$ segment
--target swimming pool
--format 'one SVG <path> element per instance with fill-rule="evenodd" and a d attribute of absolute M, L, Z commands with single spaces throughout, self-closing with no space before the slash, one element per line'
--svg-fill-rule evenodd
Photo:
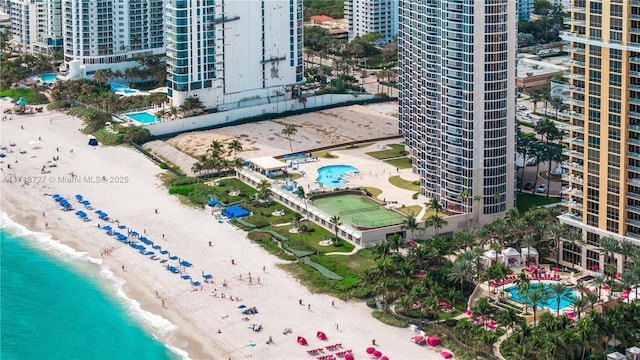
<path fill-rule="evenodd" d="M 343 179 L 351 174 L 349 172 L 355 173 L 355 174 L 359 173 L 355 167 L 347 165 L 331 165 L 329 166 L 322 167 L 317 170 L 319 176 L 315 181 L 325 187 L 338 186 L 343 185 L 347 182 Z"/>
<path fill-rule="evenodd" d="M 128 117 L 133 120 L 143 124 L 148 124 L 152 123 L 161 122 L 162 120 L 147 112 L 140 112 L 138 113 L 132 113 L 125 115 Z"/>
<path fill-rule="evenodd" d="M 575 297 L 575 291 L 572 289 L 567 289 L 562 295 L 560 300 L 560 304 L 559 308 L 563 309 L 572 305 Z M 539 302 L 538 305 L 553 310 L 558 310 L 556 297 L 552 293 L 551 296 L 548 300 L 543 302 Z M 515 301 L 521 303 L 525 302 L 518 293 L 518 288 L 514 286 L 504 289 L 510 294 L 510 298 Z M 539 284 L 531 283 L 529 286 L 529 290 L 530 292 L 539 287 Z M 549 284 L 541 284 L 547 289 L 545 290 L 549 291 Z"/>
<path fill-rule="evenodd" d="M 56 81 L 57 79 L 57 74 L 49 73 L 51 74 L 43 74 L 39 76 L 40 80 L 44 83 L 52 83 Z"/>

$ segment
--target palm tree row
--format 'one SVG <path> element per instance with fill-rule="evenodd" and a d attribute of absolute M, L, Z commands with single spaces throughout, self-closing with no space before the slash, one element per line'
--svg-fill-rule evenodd
<path fill-rule="evenodd" d="M 193 164 L 191 169 L 195 174 L 199 174 L 203 172 L 209 172 L 213 170 L 217 173 L 222 170 L 232 169 L 239 170 L 244 164 L 244 160 L 236 155 L 238 152 L 243 150 L 242 142 L 234 138 L 227 146 L 228 146 L 225 153 L 225 146 L 220 141 L 214 140 L 204 154 L 200 155 L 197 162 Z M 226 158 L 234 153 L 234 157 L 230 159 Z M 265 196 L 269 197 L 270 193 Z"/>

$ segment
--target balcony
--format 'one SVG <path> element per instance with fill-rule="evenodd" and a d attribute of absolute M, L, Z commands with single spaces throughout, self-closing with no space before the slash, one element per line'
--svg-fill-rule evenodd
<path fill-rule="evenodd" d="M 567 90 L 571 91 L 571 92 L 584 95 L 585 91 L 585 89 L 581 87 L 571 86 L 566 86 Z"/>
<path fill-rule="evenodd" d="M 573 111 L 565 111 L 565 113 L 566 115 L 577 119 L 584 120 L 584 115 L 580 113 Z M 584 89 L 583 90 L 584 92 Z"/>
<path fill-rule="evenodd" d="M 568 59 L 570 60 L 565 60 L 562 62 L 566 65 L 575 65 L 583 67 L 585 67 L 585 62 L 583 61 L 574 60 Z"/>
<path fill-rule="evenodd" d="M 575 53 L 581 54 L 585 54 L 585 50 L 584 48 L 580 48 L 568 46 L 564 46 L 563 49 L 564 52 Z"/>
<path fill-rule="evenodd" d="M 634 77 L 640 77 L 640 72 L 636 71 L 629 71 L 629 74 Z"/>
<path fill-rule="evenodd" d="M 629 130 L 633 131 L 640 132 L 640 125 L 630 125 L 628 126 Z"/>
<path fill-rule="evenodd" d="M 640 57 L 630 57 L 629 60 L 630 63 L 640 64 Z"/>
<path fill-rule="evenodd" d="M 635 112 L 631 111 L 630 113 L 629 111 L 629 116 L 632 117 L 640 119 L 640 112 Z"/>
<path fill-rule="evenodd" d="M 627 192 L 627 196 L 630 198 L 631 198 L 635 199 L 640 200 L 640 193 L 638 192 Z"/>
<path fill-rule="evenodd" d="M 629 97 L 629 102 L 631 102 L 631 103 L 640 105 L 640 99 L 632 97 Z"/>
<path fill-rule="evenodd" d="M 640 167 L 629 165 L 627 166 L 627 170 L 628 170 L 635 173 L 640 174 Z"/>
<path fill-rule="evenodd" d="M 571 183 L 576 184 L 583 185 L 584 182 L 582 176 L 580 176 L 573 174 L 566 174 L 562 175 L 562 181 L 567 181 Z"/>
<path fill-rule="evenodd" d="M 577 145 L 584 146 L 584 141 L 583 139 L 573 138 L 567 138 L 563 139 L 563 141 L 569 144 L 573 144 Z"/>
<path fill-rule="evenodd" d="M 585 75 L 579 74 L 569 73 L 565 75 L 564 76 L 569 79 L 580 80 L 584 81 L 585 79 Z"/>
<path fill-rule="evenodd" d="M 575 150 L 563 149 L 562 152 L 563 155 L 568 156 L 574 158 L 584 159 L 584 154 Z"/>
<path fill-rule="evenodd" d="M 626 221 L 628 223 L 635 226 L 640 227 L 640 220 L 638 220 L 627 218 Z"/>
<path fill-rule="evenodd" d="M 635 145 L 640 146 L 640 139 L 630 138 L 629 137 L 628 142 L 631 144 Z"/>
<path fill-rule="evenodd" d="M 565 104 L 574 105 L 582 107 L 584 107 L 585 104 L 584 101 L 572 98 L 564 98 L 564 100 Z"/>
<path fill-rule="evenodd" d="M 577 188 L 570 187 L 562 190 L 561 193 L 574 197 L 577 197 L 582 198 L 583 196 L 583 192 L 581 189 Z"/>
<path fill-rule="evenodd" d="M 640 91 L 640 85 L 630 84 L 629 87 L 631 90 Z"/>
<path fill-rule="evenodd" d="M 584 166 L 577 162 L 572 162 L 566 161 L 561 165 L 564 167 L 584 173 Z M 638 168 L 639 173 L 640 172 L 640 168 Z"/>
<path fill-rule="evenodd" d="M 565 9 L 566 12 L 570 12 L 586 14 L 586 9 L 585 7 L 575 6 L 570 6 Z"/>
<path fill-rule="evenodd" d="M 640 214 L 640 206 L 634 205 L 627 205 L 627 210 L 633 212 Z"/>
<path fill-rule="evenodd" d="M 582 210 L 583 208 L 583 204 L 578 202 L 574 200 L 562 199 L 561 201 L 561 205 L 566 207 L 570 209 L 575 209 Z"/>
<path fill-rule="evenodd" d="M 575 25 L 582 26 L 586 25 L 586 21 L 584 20 L 579 20 L 568 18 L 564 18 L 563 20 L 563 24 L 568 25 Z"/>
<path fill-rule="evenodd" d="M 629 152 L 628 155 L 629 157 L 640 160 L 640 153 L 634 152 Z"/>

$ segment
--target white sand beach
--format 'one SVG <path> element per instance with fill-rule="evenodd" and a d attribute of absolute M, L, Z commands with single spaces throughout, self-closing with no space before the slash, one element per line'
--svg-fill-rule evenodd
<path fill-rule="evenodd" d="M 81 122 L 69 116 L 46 112 L 17 116 L 1 123 L 0 145 L 14 151 L 2 158 L 1 207 L 15 221 L 34 231 L 50 232 L 57 240 L 103 261 L 103 265 L 127 281 L 122 291 L 141 304 L 143 310 L 162 316 L 177 326 L 176 331 L 164 332 L 150 327 L 150 331 L 166 344 L 187 351 L 190 359 L 314 359 L 306 351 L 339 343 L 343 346 L 333 351 L 325 350 L 321 356 L 351 349 L 356 359 L 371 359 L 365 352 L 375 338 L 377 349 L 390 359 L 439 359 L 442 348 L 421 347 L 410 342 L 411 330 L 388 327 L 370 316 L 371 311 L 363 302 L 344 302 L 324 294 L 312 294 L 294 278 L 277 266 L 281 261 L 247 239 L 246 233 L 226 223 L 219 223 L 208 212 L 183 205 L 163 187 L 158 177 L 163 170 L 130 147 L 92 147 L 87 145 L 87 136 L 80 132 Z M 120 223 L 142 234 L 180 258 L 194 264 L 185 271 L 194 279 L 202 282 L 202 273 L 212 274 L 214 282 L 194 288 L 189 281 L 166 270 L 165 264 L 177 265 L 177 260 L 160 263 L 107 235 L 96 227 L 97 219 L 93 211 L 87 211 L 94 220 L 83 223 L 72 211 L 62 211 L 49 194 L 61 194 L 79 209 L 83 209 L 73 196 L 79 194 Z M 259 309 L 257 315 L 244 315 L 239 308 L 240 304 Z M 324 342 L 316 338 L 316 331 L 324 331 L 329 338 Z M 310 344 L 302 346 L 295 342 L 298 336 L 304 336 Z M 262 332 L 251 331 L 252 324 L 262 325 Z M 110 254 L 101 257 L 103 250 L 113 248 Z M 283 334 L 284 328 L 290 328 L 293 333 Z M 3 107 L 12 106 L 3 99 Z M 265 344 L 271 335 L 273 344 Z M 51 173 L 42 174 L 42 167 Z"/>

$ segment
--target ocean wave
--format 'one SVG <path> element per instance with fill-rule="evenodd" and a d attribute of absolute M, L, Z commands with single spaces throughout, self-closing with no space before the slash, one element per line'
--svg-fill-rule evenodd
<path fill-rule="evenodd" d="M 77 260 L 83 260 L 98 265 L 102 264 L 102 260 L 92 257 L 86 252 L 81 252 L 77 251 L 71 247 L 56 240 L 48 233 L 31 231 L 24 226 L 12 220 L 10 216 L 5 212 L 1 212 L 0 219 L 0 228 L 1 228 L 16 236 L 23 237 L 35 240 L 38 247 L 57 256 L 64 261 Z"/>
<path fill-rule="evenodd" d="M 102 260 L 92 257 L 86 252 L 80 252 L 63 243 L 53 238 L 51 234 L 47 233 L 31 231 L 24 226 L 12 220 L 10 216 L 4 212 L 0 212 L 0 228 L 15 236 L 33 239 L 39 248 L 46 252 L 51 253 L 61 260 L 68 262 L 79 260 L 94 264 L 99 266 L 99 275 L 108 282 L 110 288 L 129 308 L 132 315 L 133 316 L 154 331 L 164 335 L 179 328 L 166 319 L 159 315 L 154 314 L 141 309 L 140 303 L 135 300 L 128 297 L 122 289 L 123 285 L 127 282 L 124 279 L 117 276 L 108 268 L 102 265 Z M 186 351 L 164 344 L 170 351 L 177 355 L 182 359 L 189 360 L 188 354 Z"/>

